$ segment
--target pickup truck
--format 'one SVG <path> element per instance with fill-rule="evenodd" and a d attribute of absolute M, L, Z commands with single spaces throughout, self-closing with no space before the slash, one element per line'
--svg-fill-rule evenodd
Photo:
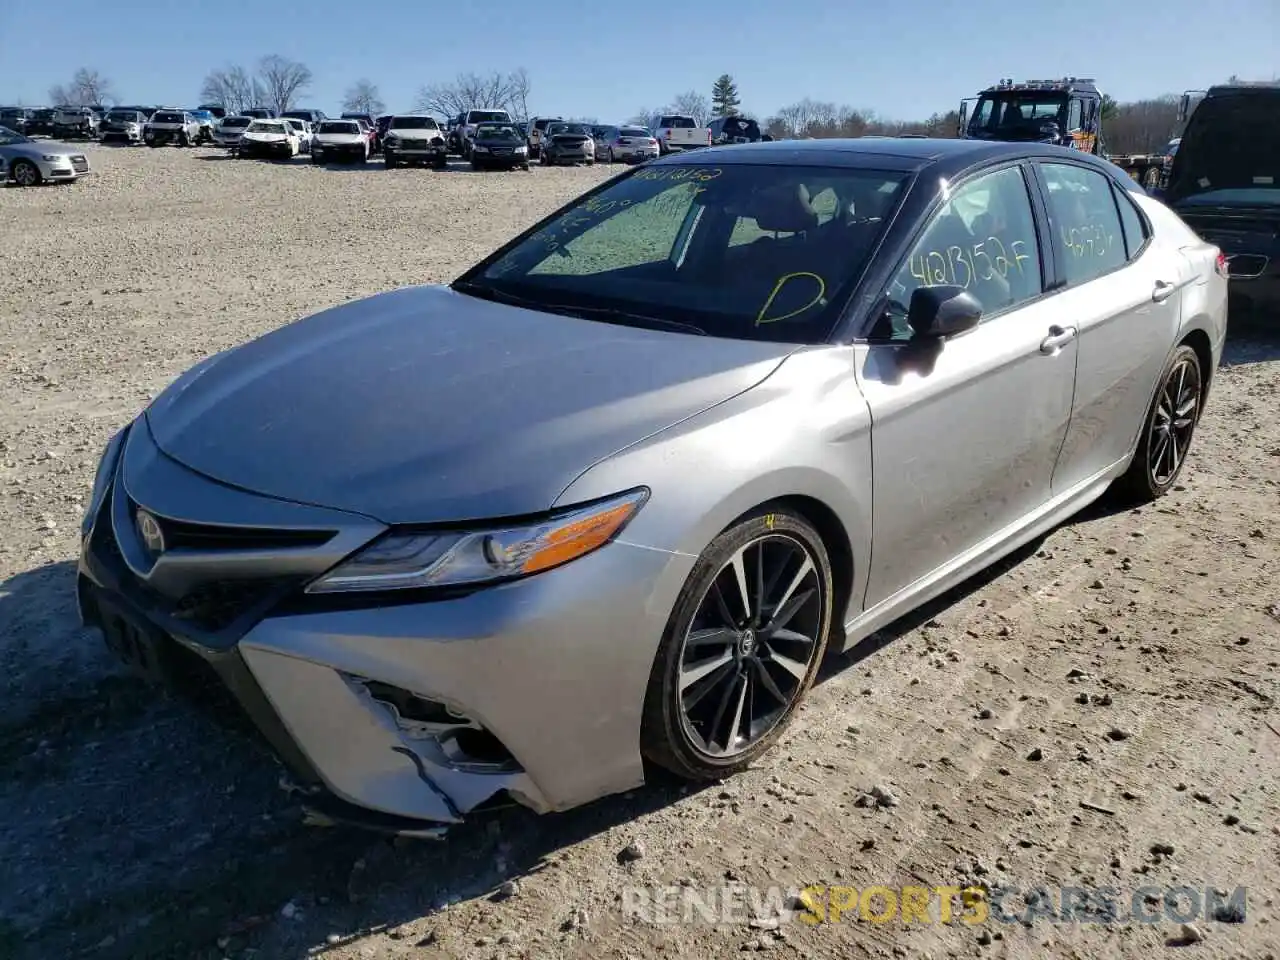
<path fill-rule="evenodd" d="M 655 137 L 658 141 L 660 154 L 664 155 L 671 152 L 694 149 L 710 145 L 710 135 L 707 128 L 703 127 L 692 116 L 662 115 L 655 128 Z"/>

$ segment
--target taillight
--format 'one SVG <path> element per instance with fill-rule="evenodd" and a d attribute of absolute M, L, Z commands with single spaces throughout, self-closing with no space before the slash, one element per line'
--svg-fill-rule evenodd
<path fill-rule="evenodd" d="M 712 132 L 710 126 L 706 130 L 706 135 L 707 139 L 706 141 L 708 146 L 712 146 Z"/>
<path fill-rule="evenodd" d="M 1219 250 L 1215 262 L 1215 272 L 1221 277 L 1226 278 L 1229 274 L 1229 270 L 1227 258 L 1223 252 Z"/>

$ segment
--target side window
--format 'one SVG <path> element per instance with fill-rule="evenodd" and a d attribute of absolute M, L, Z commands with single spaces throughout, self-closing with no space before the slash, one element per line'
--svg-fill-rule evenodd
<path fill-rule="evenodd" d="M 1082 103 L 1079 99 L 1072 98 L 1070 102 L 1068 112 L 1068 130 L 1073 131 L 1081 130 L 1083 128 Z"/>
<path fill-rule="evenodd" d="M 669 259 L 692 208 L 694 197 L 700 188 L 690 180 L 672 187 L 648 199 L 614 213 L 613 201 L 606 201 L 593 209 L 592 201 L 547 226 L 536 238 L 546 240 L 549 256 L 527 272 L 532 275 L 585 275 L 662 262 Z M 557 235 L 579 229 L 583 231 L 562 244 Z M 597 216 L 602 217 L 593 224 L 589 221 Z"/>
<path fill-rule="evenodd" d="M 1048 190 L 1048 203 L 1053 239 L 1059 260 L 1063 263 L 1067 284 L 1073 286 L 1089 282 L 1123 265 L 1128 259 L 1123 231 L 1110 181 L 1104 174 L 1074 165 L 1042 162 L 1041 167 Z"/>
<path fill-rule="evenodd" d="M 909 337 L 904 318 L 916 288 L 954 284 L 972 293 L 982 304 L 985 320 L 1040 295 L 1042 274 L 1034 218 L 1022 170 L 1011 166 L 963 183 L 937 212 L 912 249 L 889 290 L 896 337 Z"/>
<path fill-rule="evenodd" d="M 1145 222 L 1131 199 L 1124 192 L 1113 185 L 1123 228 L 1127 259 L 1132 261 L 1145 245 L 1148 238 Z"/>

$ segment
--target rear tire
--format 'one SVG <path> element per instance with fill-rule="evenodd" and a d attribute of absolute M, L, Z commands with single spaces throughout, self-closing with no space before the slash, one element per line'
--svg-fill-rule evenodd
<path fill-rule="evenodd" d="M 788 510 L 762 507 L 720 535 L 702 552 L 676 601 L 654 662 L 646 692 L 640 744 L 644 757 L 688 780 L 714 780 L 742 770 L 776 743 L 817 676 L 825 651 L 833 613 L 832 575 L 828 555 L 819 533 L 801 516 Z"/>
<path fill-rule="evenodd" d="M 1124 474 L 1116 480 L 1111 492 L 1117 500 L 1129 504 L 1148 503 L 1166 494 L 1176 483 L 1186 463 L 1201 412 L 1203 397 L 1203 373 L 1198 355 L 1192 347 L 1182 344 L 1174 353 L 1161 376 L 1156 394 L 1143 422 L 1142 433 L 1132 461 Z"/>

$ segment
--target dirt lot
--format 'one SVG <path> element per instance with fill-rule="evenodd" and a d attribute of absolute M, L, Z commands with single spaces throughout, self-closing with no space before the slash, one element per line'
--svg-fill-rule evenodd
<path fill-rule="evenodd" d="M 744 777 L 701 791 L 662 783 L 570 813 L 541 819 L 516 808 L 470 823 L 441 842 L 398 842 L 302 826 L 270 760 L 181 703 L 161 700 L 117 668 L 75 618 L 72 565 L 82 505 L 102 442 L 192 361 L 330 304 L 404 284 L 446 280 L 518 229 L 608 174 L 588 169 L 497 173 L 317 169 L 229 160 L 212 150 L 90 149 L 99 174 L 74 186 L 0 193 L 0 497 L 0 957 L 591 957 L 716 957 L 759 950 L 785 957 L 1146 958 L 1185 942 L 1189 957 L 1280 957 L 1280 712 L 1277 705 L 1280 652 L 1280 348 L 1274 340 L 1233 341 L 1182 484 L 1156 507 L 1116 514 L 1096 510 L 833 665 L 781 747 Z M 902 923 L 858 918 L 814 926 L 764 908 L 754 922 L 740 904 L 809 884 L 936 887 L 975 884 L 1016 893 L 1004 909 L 1021 913 L 1027 892 L 1044 886 L 1055 909 L 1061 886 L 1116 888 L 1121 921 L 1135 898 L 1158 922 Z M 675 885 L 726 908 L 723 922 L 666 923 L 636 913 L 640 889 Z M 1170 911 L 1155 903 L 1168 887 L 1247 892 L 1247 914 L 1194 918 L 1185 891 Z"/>

